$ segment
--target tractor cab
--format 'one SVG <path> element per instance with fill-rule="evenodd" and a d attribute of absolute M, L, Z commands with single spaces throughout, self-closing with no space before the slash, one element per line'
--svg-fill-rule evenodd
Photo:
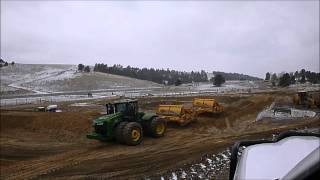
<path fill-rule="evenodd" d="M 125 99 L 121 99 L 123 100 L 119 100 L 112 103 L 107 103 L 106 106 L 106 114 L 110 114 L 121 113 L 126 117 L 130 119 L 134 118 L 135 119 L 138 114 L 138 104 L 137 100 Z"/>

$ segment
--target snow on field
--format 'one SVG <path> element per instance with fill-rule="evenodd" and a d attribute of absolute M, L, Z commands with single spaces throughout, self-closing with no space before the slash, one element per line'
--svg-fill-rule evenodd
<path fill-rule="evenodd" d="M 81 73 L 77 73 L 76 65 L 72 67 L 67 69 L 46 67 L 43 71 L 37 72 L 28 76 L 24 79 L 22 81 L 10 84 L 9 86 L 23 89 L 27 89 L 31 91 L 33 91 L 37 93 L 49 93 L 53 91 L 54 89 L 46 87 L 46 83 L 54 81 L 63 81 L 63 80 L 75 78 L 81 75 Z"/>
<path fill-rule="evenodd" d="M 75 65 L 43 65 L 21 64 L 16 64 L 13 66 L 9 66 L 1 69 L 1 93 L 6 94 L 5 91 L 12 91 L 20 89 L 36 93 L 45 93 L 49 91 L 43 91 L 39 86 L 42 82 L 47 81 L 62 80 L 66 79 L 73 78 L 79 75 L 76 71 L 77 70 Z"/>
<path fill-rule="evenodd" d="M 162 86 L 152 82 L 114 75 L 103 73 L 95 73 L 97 72 L 85 73 L 77 72 L 77 65 L 62 65 L 18 64 L 15 65 L 1 68 L 1 95 L 15 95 L 15 91 L 24 90 L 30 94 L 33 93 L 37 93 L 41 94 L 57 92 L 76 91 L 89 91 L 112 88 L 119 89 L 117 88 L 149 87 Z"/>
<path fill-rule="evenodd" d="M 216 154 L 208 154 L 204 156 L 198 161 L 194 163 L 188 165 L 184 167 L 179 168 L 175 170 L 167 172 L 166 175 L 162 176 L 165 179 L 215 179 L 218 177 L 225 177 L 226 172 L 228 172 L 229 168 L 230 159 L 231 153 L 229 148 L 226 149 Z"/>
<path fill-rule="evenodd" d="M 53 80 L 54 79 L 58 80 L 59 79 L 70 78 L 76 71 L 76 66 L 74 65 L 48 65 L 20 64 L 16 64 L 13 66 L 9 66 L 1 69 L 1 79 L 4 83 L 8 84 L 15 83 L 26 83 L 38 80 L 45 79 L 49 79 Z"/>
<path fill-rule="evenodd" d="M 62 81 L 51 81 L 44 86 L 49 87 L 51 87 L 57 91 L 82 91 L 86 90 L 91 91 L 97 91 L 105 89 L 109 89 L 142 88 L 161 87 L 161 85 L 148 81 L 141 80 L 127 77 L 109 74 L 96 72 L 92 72 L 90 73 L 81 73 L 81 76 L 75 78 L 69 79 Z"/>
<path fill-rule="evenodd" d="M 196 87 L 197 90 L 214 90 L 218 91 L 229 90 L 241 89 L 243 90 L 251 88 L 258 88 L 257 84 L 255 82 L 251 81 L 225 81 L 227 82 L 220 87 L 216 87 L 214 86 L 210 83 L 200 83 L 199 86 Z"/>
<path fill-rule="evenodd" d="M 84 107 L 93 106 L 97 106 L 95 104 L 89 103 L 74 103 L 68 106 L 79 107 Z"/>
<path fill-rule="evenodd" d="M 259 113 L 256 119 L 257 122 L 266 118 L 271 118 L 271 119 L 276 121 L 283 120 L 293 120 L 298 118 L 311 117 L 315 117 L 317 113 L 313 111 L 307 110 L 302 110 L 288 107 L 286 108 L 281 108 L 284 110 L 280 110 L 280 111 L 274 108 L 274 103 L 267 108 Z"/>
<path fill-rule="evenodd" d="M 104 96 L 98 95 L 94 95 L 91 97 L 90 97 L 87 95 L 57 95 L 55 96 L 50 96 L 34 97 L 22 98 L 2 99 L 0 101 L 0 105 L 3 106 L 17 105 L 26 104 L 40 104 L 44 102 L 62 102 L 69 101 L 88 100 L 92 100 L 104 98 L 111 98 L 109 99 L 116 97 L 116 95 Z M 84 104 L 77 104 L 74 106 L 84 106 Z"/>

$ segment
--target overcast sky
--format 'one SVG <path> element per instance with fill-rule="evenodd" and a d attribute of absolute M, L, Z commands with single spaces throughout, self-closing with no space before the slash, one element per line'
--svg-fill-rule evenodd
<path fill-rule="evenodd" d="M 292 71 L 303 68 L 319 72 L 319 1 L 243 1 L 239 2 L 207 1 L 196 2 L 192 1 L 141 1 L 131 2 L 123 1 L 119 2 L 103 1 L 92 2 L 86 1 L 62 1 L 58 2 L 50 1 L 1 1 L 1 57 L 6 60 L 20 63 L 91 64 L 99 63 L 128 65 L 136 67 L 144 67 L 167 68 L 186 71 L 197 70 L 235 72 L 263 77 L 267 71 L 275 72 Z"/>

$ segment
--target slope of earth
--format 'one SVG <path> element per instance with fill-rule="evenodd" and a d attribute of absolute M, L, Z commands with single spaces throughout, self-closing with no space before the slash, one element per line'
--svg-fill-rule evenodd
<path fill-rule="evenodd" d="M 145 87 L 160 86 L 157 84 L 152 82 L 135 79 L 121 76 L 102 73 L 82 73 L 77 71 L 77 65 L 54 65 L 48 64 L 44 65 L 38 64 L 16 64 L 13 66 L 2 67 L 0 70 L 1 84 L 1 96 L 38 93 L 44 93 L 59 92 L 70 91 L 93 90 L 124 87 Z"/>
<path fill-rule="evenodd" d="M 81 73 L 81 75 L 74 78 L 66 79 L 62 81 L 52 81 L 43 83 L 43 86 L 49 88 L 54 89 L 57 91 L 70 91 L 93 90 L 106 89 L 127 88 L 139 88 L 145 87 L 145 88 L 158 86 L 157 87 L 161 86 L 161 85 L 148 81 L 141 80 L 127 77 L 123 76 L 109 74 L 97 72 L 92 72 L 90 73 Z"/>
<path fill-rule="evenodd" d="M 48 81 L 58 80 L 62 80 L 68 78 L 73 78 L 76 74 L 76 66 L 72 65 L 52 65 L 30 64 L 16 64 L 12 66 L 2 67 L 0 71 L 1 75 L 1 95 L 13 95 L 29 93 L 36 93 L 45 87 L 41 87 L 41 83 Z"/>
<path fill-rule="evenodd" d="M 217 117 L 203 114 L 198 121 L 186 127 L 180 127 L 170 123 L 165 137 L 157 139 L 146 137 L 140 146 L 126 146 L 117 144 L 113 142 L 103 143 L 85 139 L 85 135 L 91 130 L 91 121 L 98 116 L 103 108 L 103 102 L 91 102 L 97 105 L 96 108 L 75 107 L 64 104 L 58 105 L 66 112 L 58 113 L 35 112 L 27 111 L 27 109 L 1 110 L 1 179 L 22 179 L 33 178 L 48 179 L 57 178 L 64 179 L 68 178 L 77 179 L 90 178 L 138 179 L 150 177 L 158 179 L 169 170 L 182 166 L 197 159 L 206 154 L 218 151 L 231 146 L 236 140 L 259 137 L 264 134 L 269 134 L 307 126 L 320 127 L 319 118 L 301 120 L 288 123 L 274 123 L 266 121 L 256 124 L 255 119 L 258 113 L 275 100 L 288 95 L 282 94 L 258 94 L 254 95 L 242 95 L 213 97 L 226 106 L 225 113 Z M 144 98 L 140 100 L 142 110 L 151 110 L 156 108 L 157 104 L 161 103 L 166 99 L 156 98 Z M 179 103 L 188 103 L 192 102 L 192 97 L 182 97 L 180 98 L 167 98 L 166 102 Z"/>

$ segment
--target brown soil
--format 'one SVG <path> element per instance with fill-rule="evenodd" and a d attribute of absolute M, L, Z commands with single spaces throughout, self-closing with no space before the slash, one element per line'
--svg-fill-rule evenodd
<path fill-rule="evenodd" d="M 273 123 L 269 121 L 256 123 L 255 119 L 257 114 L 276 99 L 287 95 L 279 94 L 259 94 L 247 96 L 225 96 L 213 97 L 226 106 L 224 113 L 219 116 L 213 116 L 209 114 L 204 114 L 199 117 L 198 121 L 185 127 L 180 127 L 170 123 L 165 137 L 157 139 L 145 137 L 143 143 L 134 147 L 117 144 L 113 142 L 103 143 L 85 138 L 86 134 L 91 131 L 92 120 L 98 116 L 104 106 L 95 106 L 97 108 L 71 107 L 66 103 L 58 105 L 64 112 L 59 113 L 33 112 L 30 107 L 18 108 L 7 110 L 1 110 L 1 179 L 18 179 L 37 178 L 44 179 L 59 178 L 63 179 L 68 178 L 76 179 L 91 178 L 140 179 L 147 176 L 154 177 L 169 170 L 195 160 L 206 154 L 231 146 L 237 140 L 259 138 L 263 134 L 269 134 L 302 127 L 320 127 L 320 118 L 307 119 L 284 123 Z M 139 101 L 142 110 L 154 110 L 157 105 L 164 102 L 164 98 L 144 98 Z M 190 103 L 193 97 L 181 97 L 179 98 L 167 98 L 166 102 L 177 103 Z M 103 105 L 102 101 L 93 103 Z"/>

